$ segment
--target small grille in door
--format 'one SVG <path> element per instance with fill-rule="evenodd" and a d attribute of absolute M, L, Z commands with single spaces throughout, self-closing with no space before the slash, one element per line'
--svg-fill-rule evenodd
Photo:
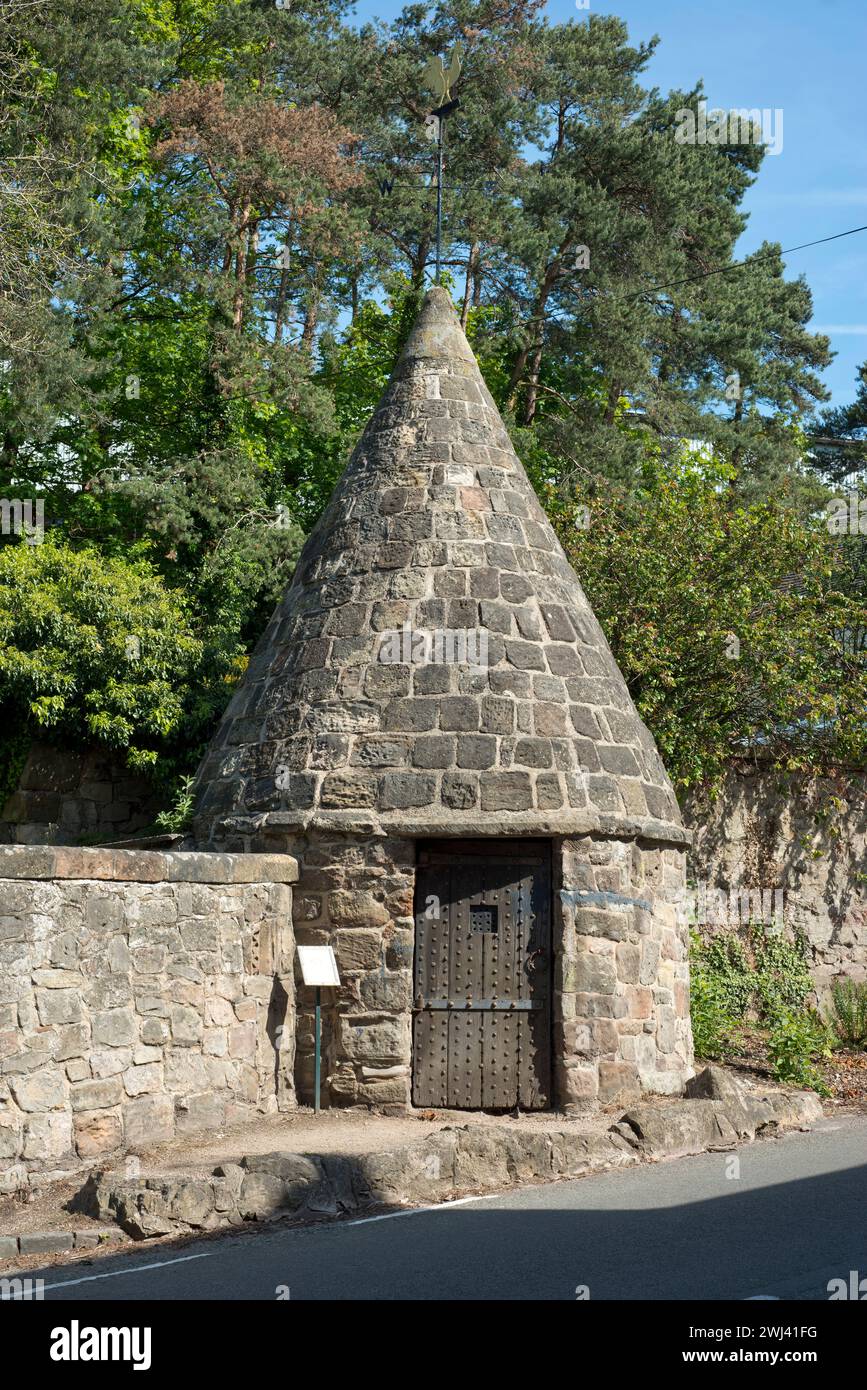
<path fill-rule="evenodd" d="M 498 913 L 496 904 L 470 907 L 469 914 L 469 922 L 471 933 L 497 933 L 498 927 Z"/>

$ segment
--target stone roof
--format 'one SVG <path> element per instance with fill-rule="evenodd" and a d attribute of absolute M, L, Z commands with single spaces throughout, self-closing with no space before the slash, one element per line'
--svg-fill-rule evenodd
<path fill-rule="evenodd" d="M 652 738 L 638 716 L 609 646 L 513 448 L 445 290 L 431 289 L 386 390 L 303 553 L 201 766 L 197 780 L 196 832 L 199 842 L 309 826 L 414 834 L 561 834 L 597 830 L 675 840 L 686 838 L 675 798 Z"/>

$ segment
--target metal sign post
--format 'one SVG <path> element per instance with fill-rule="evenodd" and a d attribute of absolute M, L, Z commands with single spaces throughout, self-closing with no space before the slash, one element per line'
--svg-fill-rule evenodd
<path fill-rule="evenodd" d="M 320 1108 L 321 1080 L 321 986 L 315 986 L 315 1034 L 314 1089 L 314 1112 L 319 1114 Z"/>
<path fill-rule="evenodd" d="M 320 1110 L 321 1074 L 321 991 L 323 987 L 332 988 L 341 985 L 333 947 L 327 946 L 298 946 L 297 950 L 304 984 L 313 987 L 315 991 L 314 1101 L 314 1112 L 318 1114 Z"/>

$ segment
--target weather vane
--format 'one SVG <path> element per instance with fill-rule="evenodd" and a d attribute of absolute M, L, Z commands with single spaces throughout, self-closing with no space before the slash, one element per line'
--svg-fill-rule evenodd
<path fill-rule="evenodd" d="M 428 62 L 424 77 L 425 83 L 438 99 L 440 107 L 451 101 L 451 86 L 457 79 L 461 70 L 462 48 L 458 43 L 453 50 L 448 69 L 445 68 L 442 58 L 438 55 L 431 57 Z"/>
<path fill-rule="evenodd" d="M 447 69 L 439 54 L 430 58 L 424 73 L 424 84 L 433 92 L 439 103 L 430 115 L 437 121 L 438 166 L 437 183 L 436 275 L 436 283 L 440 284 L 441 274 L 442 210 L 443 174 L 444 170 L 444 130 L 446 117 L 459 107 L 459 100 L 451 98 L 451 89 L 461 72 L 462 60 L 462 49 L 460 44 L 456 44 L 452 52 Z"/>

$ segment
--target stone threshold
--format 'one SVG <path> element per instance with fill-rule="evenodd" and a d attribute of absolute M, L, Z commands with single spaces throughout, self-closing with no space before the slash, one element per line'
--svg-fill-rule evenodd
<path fill-rule="evenodd" d="M 157 883 L 172 882 L 225 885 L 255 883 L 296 883 L 299 875 L 297 859 L 285 854 L 248 854 L 72 847 L 71 846 L 0 846 L 0 879 L 67 880 Z"/>
<path fill-rule="evenodd" d="M 135 1240 L 236 1228 L 247 1222 L 304 1221 L 386 1209 L 397 1210 L 529 1184 L 574 1178 L 609 1169 L 735 1148 L 738 1144 L 792 1129 L 806 1129 L 823 1116 L 820 1102 L 813 1093 L 776 1090 L 761 1094 L 746 1090 L 720 1068 L 708 1067 L 688 1083 L 686 1098 L 674 1102 L 650 1101 L 630 1108 L 604 1133 L 587 1133 L 570 1126 L 554 1129 L 467 1125 L 444 1128 L 419 1141 L 387 1151 L 351 1155 L 278 1152 L 253 1154 L 217 1167 L 210 1178 L 152 1177 L 124 1180 L 109 1172 L 92 1175 L 78 1197 L 79 1209 L 102 1222 L 114 1222 Z"/>

